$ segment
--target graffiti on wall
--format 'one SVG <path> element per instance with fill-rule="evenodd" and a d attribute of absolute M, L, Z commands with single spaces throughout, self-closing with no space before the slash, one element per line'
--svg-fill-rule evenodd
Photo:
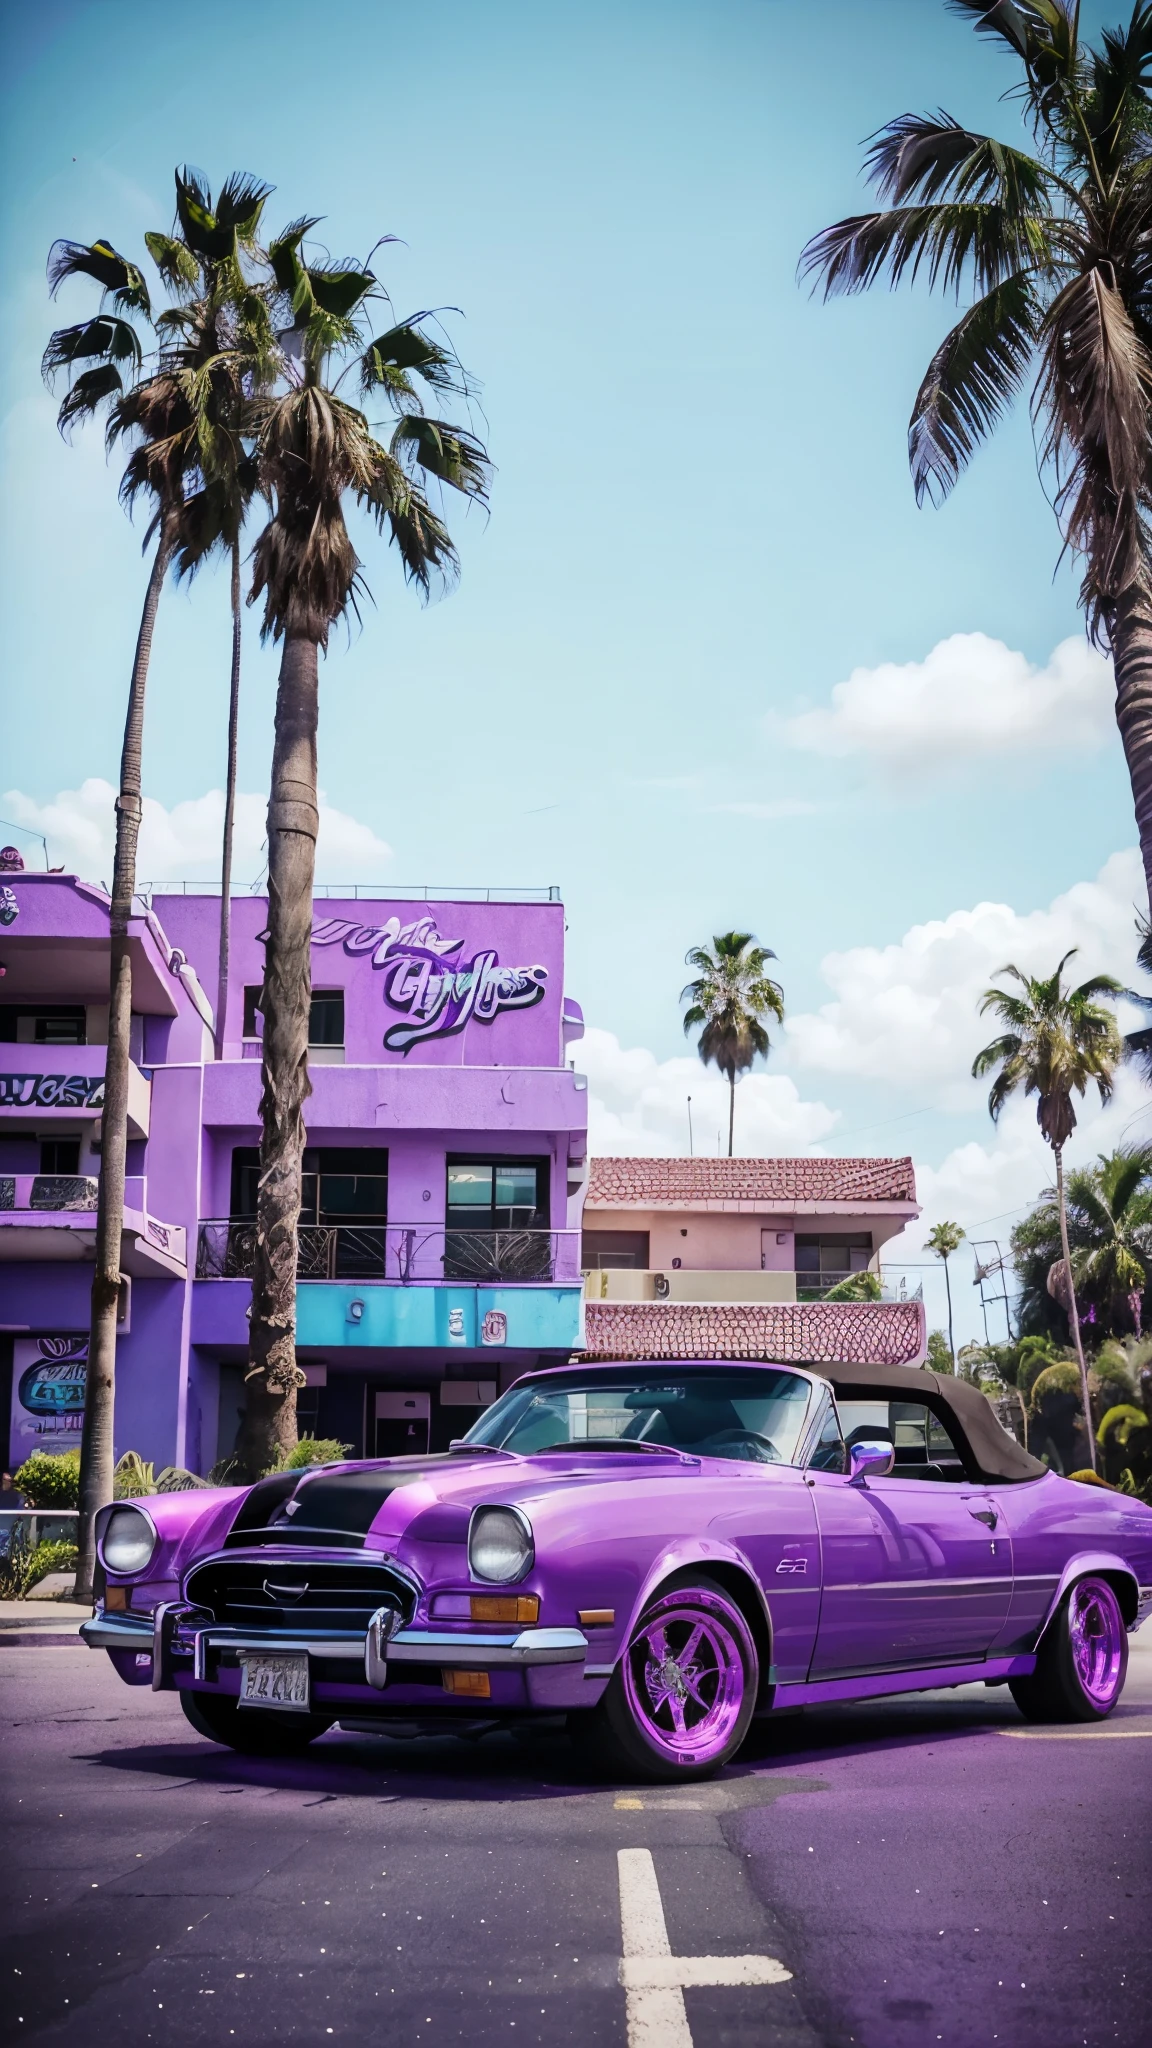
<path fill-rule="evenodd" d="M 102 1108 L 104 1101 L 105 1076 L 53 1074 L 11 1074 L 0 1074 L 0 1107 L 74 1108 Z"/>
<path fill-rule="evenodd" d="M 87 1334 L 75 1336 L 45 1336 L 15 1340 L 13 1361 L 10 1454 L 13 1468 L 34 1450 L 62 1451 L 79 1447 L 83 1425 L 88 1347 Z"/>
<path fill-rule="evenodd" d="M 3 883 L 0 887 L 0 925 L 7 927 L 14 923 L 19 914 L 19 906 L 13 890 L 9 885 Z"/>
<path fill-rule="evenodd" d="M 431 914 L 423 914 L 404 926 L 395 915 L 381 925 L 364 925 L 333 917 L 315 922 L 311 939 L 316 946 L 341 945 L 349 957 L 369 957 L 372 967 L 382 974 L 382 998 L 392 1008 L 405 1013 L 411 1021 L 391 1025 L 384 1035 L 384 1047 L 406 1053 L 420 1041 L 454 1035 L 472 1021 L 489 1025 L 503 1011 L 531 1008 L 544 998 L 548 973 L 542 965 L 519 966 L 501 965 L 496 949 L 482 949 L 466 962 L 460 958 L 464 941 L 442 937 Z"/>

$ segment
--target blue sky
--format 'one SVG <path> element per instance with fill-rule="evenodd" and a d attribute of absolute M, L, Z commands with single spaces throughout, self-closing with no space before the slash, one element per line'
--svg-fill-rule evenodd
<path fill-rule="evenodd" d="M 860 141 L 889 115 L 934 105 L 1012 136 L 1008 63 L 933 0 L 835 0 L 819 9 L 748 0 L 445 3 L 425 18 L 381 0 L 164 10 L 130 1 L 43 0 L 3 13 L 4 527 L 9 676 L 2 787 L 18 794 L 25 823 L 90 777 L 113 778 L 144 565 L 94 435 L 60 444 L 37 366 L 50 321 L 43 265 L 52 238 L 108 236 L 129 254 L 170 218 L 173 163 L 256 171 L 275 185 L 269 222 L 319 212 L 332 253 L 363 255 L 383 232 L 403 238 L 377 264 L 399 310 L 453 305 L 452 333 L 482 389 L 495 475 L 490 519 L 454 517 L 463 571 L 454 595 L 422 610 L 379 541 L 362 537 L 373 604 L 349 640 L 338 632 L 322 676 L 321 781 L 329 803 L 393 849 L 359 867 L 364 879 L 479 884 L 560 881 L 570 910 L 571 985 L 597 1028 L 655 1061 L 669 1102 L 681 1086 L 678 1001 L 685 947 L 715 930 L 742 924 L 776 947 L 790 1011 L 811 1019 L 838 1000 L 842 1036 L 854 1013 L 826 958 L 855 947 L 859 982 L 897 971 L 912 927 L 997 902 L 1046 943 L 1028 923 L 1135 839 L 1120 747 L 1097 706 L 1059 745 L 1045 728 L 995 742 L 932 733 L 933 705 L 967 700 L 965 663 L 988 666 L 986 646 L 966 641 L 945 680 L 928 678 L 925 733 L 914 743 L 892 726 L 803 747 L 789 721 L 859 670 L 920 663 L 953 634 L 996 639 L 1040 670 L 1080 623 L 1022 412 L 981 456 L 944 511 L 916 511 L 904 457 L 907 412 L 948 310 L 917 292 L 820 306 L 795 284 L 796 256 L 811 232 L 861 205 Z M 972 1090 L 824 1048 L 815 1024 L 781 1052 L 778 1081 L 834 1118 L 755 1126 L 756 1140 L 918 1150 L 929 1176 L 969 1145 L 1001 1158 Z M 202 798 L 222 781 L 228 631 L 222 578 L 165 597 L 150 684 L 145 782 L 166 809 Z M 259 649 L 254 615 L 246 652 L 240 787 L 266 789 L 276 657 Z M 1070 916 L 1117 947 L 1130 925 L 1084 900 Z M 680 1143 L 665 1107 L 647 1119 L 653 1144 Z M 59 302 L 65 319 L 90 303 L 79 285 Z M 1112 911 L 1131 883 L 1126 867 L 1104 892 Z M 962 1032 L 951 1050 L 958 1077 L 972 1050 Z M 1022 1200 L 1021 1166 L 994 1186 Z"/>

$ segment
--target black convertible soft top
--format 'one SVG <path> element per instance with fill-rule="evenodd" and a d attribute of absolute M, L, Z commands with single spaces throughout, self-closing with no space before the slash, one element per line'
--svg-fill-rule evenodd
<path fill-rule="evenodd" d="M 988 1399 L 977 1389 L 961 1379 L 920 1368 L 893 1366 L 819 1363 L 809 1369 L 828 1380 L 839 1397 L 903 1399 L 937 1408 L 959 1438 L 976 1474 L 989 1481 L 1018 1482 L 1041 1477 L 1048 1468 L 1030 1454 L 1001 1426 Z"/>

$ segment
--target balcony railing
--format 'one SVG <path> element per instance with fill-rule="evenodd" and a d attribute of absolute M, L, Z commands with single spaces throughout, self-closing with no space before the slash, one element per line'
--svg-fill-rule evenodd
<path fill-rule="evenodd" d="M 98 1181 L 95 1177 L 82 1175 L 38 1174 L 34 1175 L 0 1175 L 0 1209 L 36 1211 L 95 1211 L 97 1204 Z"/>
<path fill-rule="evenodd" d="M 792 1269 L 683 1269 L 596 1268 L 585 1271 L 585 1293 L 587 1300 L 623 1302 L 663 1301 L 693 1304 L 722 1303 L 805 1303 L 841 1299 L 886 1303 L 922 1299 L 922 1287 L 916 1275 L 885 1267 L 881 1272 L 797 1272 Z"/>
<path fill-rule="evenodd" d="M 375 1280 L 402 1284 L 444 1280 L 476 1285 L 580 1280 L 580 1232 L 576 1230 L 500 1230 L 466 1229 L 443 1225 L 305 1223 L 298 1226 L 298 1280 Z M 219 1219 L 199 1223 L 197 1277 L 203 1279 L 251 1278 L 257 1229 L 253 1220 Z"/>

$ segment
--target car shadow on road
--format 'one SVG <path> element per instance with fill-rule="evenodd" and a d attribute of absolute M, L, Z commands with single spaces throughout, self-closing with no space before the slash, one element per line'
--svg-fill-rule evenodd
<path fill-rule="evenodd" d="M 585 1797 L 648 1789 L 633 1778 L 594 1775 L 578 1760 L 561 1730 L 517 1735 L 500 1728 L 473 1739 L 429 1733 L 405 1740 L 333 1730 L 297 1757 L 263 1758 L 243 1755 L 194 1739 L 111 1747 L 85 1752 L 77 1759 L 99 1768 L 166 1782 L 165 1790 L 198 1785 L 294 1793 L 313 1803 L 341 1798 L 403 1800 L 516 1802 Z M 754 1723 L 747 1742 L 719 1781 L 733 1786 L 741 1780 L 849 1756 L 973 1738 L 1024 1725 L 1011 1699 L 998 1689 L 982 1697 L 921 1696 L 816 1708 Z"/>

